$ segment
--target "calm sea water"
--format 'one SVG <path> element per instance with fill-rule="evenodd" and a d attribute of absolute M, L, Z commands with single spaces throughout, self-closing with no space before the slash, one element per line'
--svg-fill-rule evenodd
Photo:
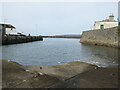
<path fill-rule="evenodd" d="M 2 46 L 2 52 L 3 56 L 2 59 L 15 61 L 21 64 L 26 65 L 55 65 L 64 63 L 74 61 L 80 61 L 95 64 L 99 66 L 103 66 L 116 65 L 118 62 L 118 49 L 107 47 L 99 46 L 87 45 L 81 44 L 79 43 L 79 39 L 62 39 L 58 38 L 60 39 L 44 39 L 44 41 L 40 41 L 28 43 L 19 44 L 9 45 Z"/>

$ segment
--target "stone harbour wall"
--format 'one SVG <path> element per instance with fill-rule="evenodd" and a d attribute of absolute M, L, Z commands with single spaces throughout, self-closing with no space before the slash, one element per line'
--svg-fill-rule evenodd
<path fill-rule="evenodd" d="M 86 44 L 100 45 L 105 46 L 115 47 L 120 48 L 120 43 L 119 45 L 120 41 L 120 27 L 115 27 L 111 28 L 102 30 L 94 30 L 84 31 L 82 34 L 82 36 L 80 42 Z"/>
<path fill-rule="evenodd" d="M 23 43 L 31 42 L 36 41 L 42 41 L 43 40 L 42 36 L 14 36 L 8 35 L 4 35 L 2 38 L 2 45 L 16 44 Z"/>

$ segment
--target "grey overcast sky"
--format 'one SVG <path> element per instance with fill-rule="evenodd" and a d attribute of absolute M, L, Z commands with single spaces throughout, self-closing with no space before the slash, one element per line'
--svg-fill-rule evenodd
<path fill-rule="evenodd" d="M 6 21 L 4 22 L 6 23 L 10 23 L 16 26 L 18 32 L 24 32 L 25 34 L 40 35 L 45 35 L 72 34 L 80 34 L 85 30 L 89 30 L 93 27 L 94 21 L 99 21 L 107 18 L 110 14 L 111 13 L 113 13 L 115 17 L 116 20 L 118 16 L 118 3 L 116 2 L 3 2 L 5 3 L 0 3 L 0 12 L 2 16 L 2 18 L 0 18 L 0 22 Z"/>

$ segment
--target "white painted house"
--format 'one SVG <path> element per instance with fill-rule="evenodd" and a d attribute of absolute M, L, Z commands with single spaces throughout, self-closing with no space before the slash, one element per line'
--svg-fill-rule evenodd
<path fill-rule="evenodd" d="M 94 25 L 93 29 L 99 29 L 104 30 L 102 29 L 110 28 L 118 26 L 118 21 L 114 20 L 114 15 L 113 14 L 108 17 L 110 18 L 100 21 L 96 21 Z"/>
<path fill-rule="evenodd" d="M 0 29 L 3 35 L 4 34 L 17 35 L 16 29 L 13 25 L 9 24 L 0 24 Z"/>

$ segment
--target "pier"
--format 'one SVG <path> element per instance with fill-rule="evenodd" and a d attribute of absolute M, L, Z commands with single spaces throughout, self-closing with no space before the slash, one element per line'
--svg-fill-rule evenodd
<path fill-rule="evenodd" d="M 2 36 L 2 45 L 16 44 L 23 43 L 31 42 L 36 41 L 42 41 L 43 40 L 42 36 L 21 36 L 9 35 L 6 35 Z"/>
<path fill-rule="evenodd" d="M 0 44 L 3 45 L 15 44 L 24 43 L 36 41 L 42 41 L 43 39 L 43 37 L 41 36 L 32 36 L 29 34 L 30 35 L 25 35 L 21 33 L 18 33 L 15 26 L 11 24 L 7 24 L 4 23 L 0 24 Z"/>

